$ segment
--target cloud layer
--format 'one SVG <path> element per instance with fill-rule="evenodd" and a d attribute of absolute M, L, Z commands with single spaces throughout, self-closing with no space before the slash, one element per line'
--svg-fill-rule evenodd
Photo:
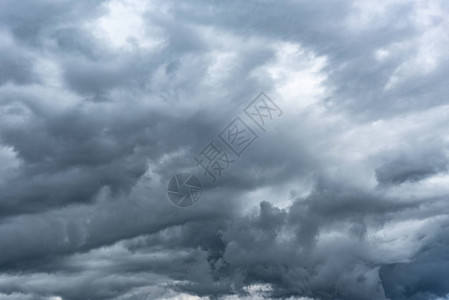
<path fill-rule="evenodd" d="M 287 1 L 148 1 L 128 0 L 92 1 L 5 1 L 0 2 L 0 299 L 246 299 L 443 299 L 449 295 L 448 272 L 448 189 L 449 61 L 446 54 L 449 44 L 449 7 L 445 1 Z M 245 118 L 259 138 L 249 147 L 214 184 L 192 159 L 232 121 L 262 90 L 284 110 L 281 117 L 272 119 L 265 132 Z M 166 185 L 172 176 L 182 172 L 195 173 L 203 183 L 203 197 L 194 207 L 178 209 L 167 200 Z"/>

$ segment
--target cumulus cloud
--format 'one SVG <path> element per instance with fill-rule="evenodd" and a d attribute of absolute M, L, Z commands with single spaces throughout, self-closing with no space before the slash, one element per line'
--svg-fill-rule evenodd
<path fill-rule="evenodd" d="M 130 0 L 88 1 L 29 1 L 25 3 L 7 0 L 0 3 L 0 299 L 308 299 L 444 299 L 449 295 L 447 255 L 448 198 L 448 61 L 445 53 L 448 46 L 448 4 L 443 1 L 301 1 L 151 1 Z M 234 162 L 213 184 L 193 159 L 212 139 L 225 150 L 217 135 L 238 115 L 253 129 L 258 138 L 241 156 L 231 155 Z M 196 174 L 203 184 L 203 194 L 196 206 L 180 209 L 170 204 L 165 190 L 171 177 L 181 172 Z M 263 131 L 242 112 L 262 90 L 283 110 L 282 116 L 272 119 Z"/>

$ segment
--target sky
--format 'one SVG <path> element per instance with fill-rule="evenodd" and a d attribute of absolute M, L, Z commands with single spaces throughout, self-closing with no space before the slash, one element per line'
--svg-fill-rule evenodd
<path fill-rule="evenodd" d="M 449 100 L 449 2 L 442 0 L 334 1 L 274 0 L 221 1 L 213 0 L 97 0 L 1 0 L 0 5 L 0 300 L 145 300 L 283 299 L 294 300 L 449 300 Z M 180 184 L 184 196 L 193 186 L 202 192 L 194 205 L 171 203 L 172 178 L 187 178 L 194 178 L 194 186 Z M 206 165 L 214 149 L 223 169 Z M 240 128 L 248 135 L 231 135 Z"/>

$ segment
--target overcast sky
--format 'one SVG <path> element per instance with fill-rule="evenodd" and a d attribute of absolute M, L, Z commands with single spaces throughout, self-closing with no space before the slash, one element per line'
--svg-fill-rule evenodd
<path fill-rule="evenodd" d="M 75 0 L 0 0 L 0 300 L 168 299 L 173 300 L 240 299 L 365 300 L 381 299 L 442 300 L 449 295 L 449 3 L 444 0 L 335 1 L 275 0 L 220 1 L 202 0 L 121 0 L 99 1 Z M 178 173 L 194 174 L 202 183 L 201 199 L 193 206 L 179 209 L 168 200 L 167 184 Z M 219 134 L 238 117 L 258 136 L 240 156 L 235 154 L 220 141 Z M 212 141 L 234 161 L 213 182 L 194 158 Z M 263 91 L 278 107 L 262 129 L 243 110 Z"/>

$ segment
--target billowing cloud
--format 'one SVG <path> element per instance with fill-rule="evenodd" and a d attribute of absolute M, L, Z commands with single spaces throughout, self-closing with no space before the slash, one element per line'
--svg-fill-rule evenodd
<path fill-rule="evenodd" d="M 445 54 L 449 45 L 448 4 L 443 1 L 298 1 L 141 1 L 137 0 L 65 1 L 4 1 L 0 3 L 0 299 L 228 299 L 445 299 L 449 294 L 447 256 L 448 197 L 448 60 Z M 170 178 L 177 173 L 193 173 L 202 181 L 202 197 L 196 205 L 181 209 L 171 204 L 165 191 Z M 232 163 L 214 182 L 194 160 L 211 140 L 231 157 Z M 257 138 L 240 156 L 232 152 L 218 136 L 235 117 L 240 117 Z M 283 110 L 262 129 L 243 112 L 245 108 L 262 90 Z"/>

